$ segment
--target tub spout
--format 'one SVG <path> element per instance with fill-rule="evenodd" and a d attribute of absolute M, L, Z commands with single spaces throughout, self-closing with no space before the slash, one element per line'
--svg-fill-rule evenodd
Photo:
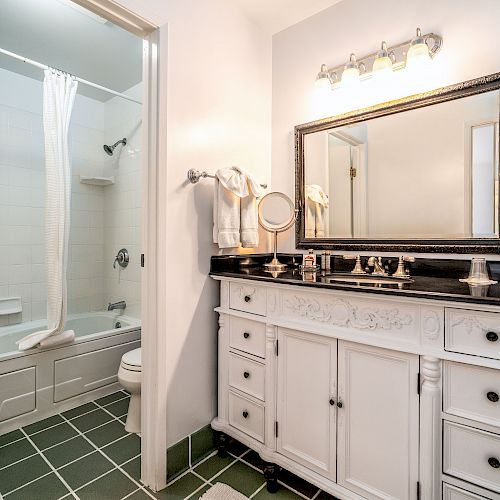
<path fill-rule="evenodd" d="M 124 310 L 126 307 L 126 302 L 124 301 L 118 301 L 120 302 L 112 303 L 108 303 L 108 307 L 107 310 L 110 311 L 117 309 L 119 309 Z"/>

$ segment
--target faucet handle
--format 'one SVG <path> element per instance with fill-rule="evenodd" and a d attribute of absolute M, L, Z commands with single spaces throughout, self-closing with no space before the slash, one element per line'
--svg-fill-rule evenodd
<path fill-rule="evenodd" d="M 351 274 L 366 274 L 366 273 L 363 269 L 361 263 L 361 259 L 360 255 L 344 255 L 343 258 L 345 260 L 356 260 L 355 266 L 353 270 L 352 269 Z"/>
<path fill-rule="evenodd" d="M 410 278 L 410 274 L 405 270 L 404 263 L 407 262 L 415 262 L 415 257 L 411 256 L 401 256 L 399 257 L 398 266 L 396 272 L 392 275 L 393 277 L 406 278 Z"/>

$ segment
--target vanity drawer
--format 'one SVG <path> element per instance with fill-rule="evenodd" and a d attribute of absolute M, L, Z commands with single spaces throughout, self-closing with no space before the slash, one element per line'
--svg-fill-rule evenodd
<path fill-rule="evenodd" d="M 445 362 L 443 377 L 444 384 L 443 389 L 443 411 L 455 415 L 500 427 L 500 370 L 486 368 L 451 362 Z"/>
<path fill-rule="evenodd" d="M 265 350 L 266 338 L 265 331 L 266 327 L 264 323 L 257 322 L 242 318 L 230 317 L 229 324 L 229 339 L 230 347 L 249 353 L 262 358 L 265 358 Z"/>
<path fill-rule="evenodd" d="M 494 491 L 500 492 L 500 436 L 492 433 L 454 423 L 444 421 L 444 439 L 443 472 L 447 474 Z"/>
<path fill-rule="evenodd" d="M 448 483 L 443 483 L 443 500 L 482 500 L 488 497 L 486 497 L 477 495 L 452 485 L 446 484 Z"/>
<path fill-rule="evenodd" d="M 500 313 L 488 312 L 480 312 L 462 309 L 446 308 L 446 315 L 445 342 L 445 349 L 449 351 L 480 356 L 489 358 L 500 359 Z"/>
<path fill-rule="evenodd" d="M 230 296 L 229 297 L 229 307 L 232 309 L 265 316 L 266 314 L 266 289 L 262 287 L 247 285 L 231 282 L 229 289 Z"/>
<path fill-rule="evenodd" d="M 264 418 L 265 412 L 264 407 L 253 402 L 230 391 L 229 392 L 229 424 L 259 441 L 264 443 Z"/>
<path fill-rule="evenodd" d="M 265 366 L 262 364 L 233 353 L 229 353 L 229 385 L 258 399 L 265 401 Z"/>

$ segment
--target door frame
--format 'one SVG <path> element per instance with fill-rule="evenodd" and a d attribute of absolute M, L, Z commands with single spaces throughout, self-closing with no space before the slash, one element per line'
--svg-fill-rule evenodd
<path fill-rule="evenodd" d="M 167 334 L 166 309 L 159 301 L 165 296 L 166 282 L 166 234 L 165 217 L 167 188 L 166 177 L 166 148 L 167 140 L 166 117 L 168 29 L 167 25 L 159 27 L 111 0 L 71 0 L 75 3 L 106 19 L 143 39 L 143 79 L 142 120 L 143 126 L 141 206 L 141 252 L 144 256 L 144 263 L 141 275 L 142 366 L 141 409 L 141 481 L 155 492 L 166 487 L 166 453 L 167 445 L 166 426 L 167 374 L 166 344 Z"/>

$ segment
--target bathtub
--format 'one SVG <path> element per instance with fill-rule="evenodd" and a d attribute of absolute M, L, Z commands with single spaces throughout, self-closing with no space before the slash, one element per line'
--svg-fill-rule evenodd
<path fill-rule="evenodd" d="M 0 327 L 0 434 L 77 406 L 115 391 L 119 388 L 117 381 L 117 374 L 121 358 L 124 353 L 140 346 L 141 324 L 137 319 L 118 314 L 114 311 L 77 314 L 68 316 L 66 328 L 75 330 L 75 339 L 72 343 L 43 349 L 35 348 L 25 351 L 18 351 L 16 342 L 28 334 L 44 328 L 44 321 L 35 321 L 10 326 Z"/>

